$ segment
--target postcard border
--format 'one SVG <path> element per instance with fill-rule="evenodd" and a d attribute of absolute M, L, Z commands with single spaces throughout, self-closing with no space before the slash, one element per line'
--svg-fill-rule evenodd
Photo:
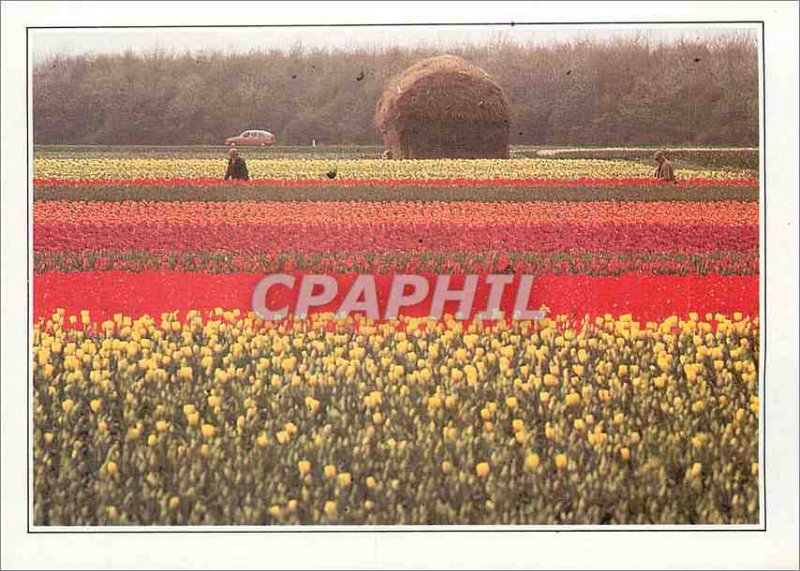
<path fill-rule="evenodd" d="M 26 274 L 28 319 L 26 325 L 27 358 L 26 363 L 28 385 L 26 395 L 26 452 L 27 456 L 26 487 L 27 518 L 26 535 L 71 534 L 178 534 L 331 533 L 337 534 L 350 533 L 558 533 L 629 532 L 639 533 L 680 532 L 767 532 L 767 513 L 766 417 L 767 403 L 766 378 L 767 350 L 767 238 L 766 147 L 766 20 L 713 20 L 517 22 L 513 20 L 501 22 L 370 23 L 292 24 L 155 25 L 25 26 L 26 166 L 28 193 L 26 204 Z M 279 28 L 427 27 L 448 26 L 471 27 L 506 26 L 593 26 L 614 25 L 627 26 L 646 25 L 659 26 L 676 25 L 756 24 L 760 26 L 759 44 L 761 64 L 759 72 L 760 92 L 759 160 L 760 190 L 759 202 L 761 218 L 760 231 L 761 245 L 759 325 L 760 329 L 759 382 L 760 395 L 759 444 L 760 479 L 759 496 L 761 524 L 692 525 L 688 524 L 628 526 L 624 525 L 557 525 L 479 526 L 475 525 L 421 526 L 257 526 L 140 526 L 99 528 L 80 526 L 71 527 L 31 526 L 31 516 L 33 509 L 32 496 L 31 395 L 33 390 L 31 330 L 33 321 L 31 263 L 33 254 L 31 213 L 33 201 L 33 183 L 31 177 L 31 91 L 30 30 L 88 29 L 128 29 Z"/>

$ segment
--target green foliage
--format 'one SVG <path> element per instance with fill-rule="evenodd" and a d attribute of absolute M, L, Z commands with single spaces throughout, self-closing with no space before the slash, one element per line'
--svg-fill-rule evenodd
<path fill-rule="evenodd" d="M 432 188 L 428 186 L 366 186 L 328 187 L 312 186 L 282 187 L 266 184 L 233 184 L 198 188 L 194 186 L 104 186 L 76 188 L 69 186 L 38 187 L 34 189 L 34 201 L 56 200 L 61 201 L 212 201 L 263 201 L 278 202 L 323 201 L 347 202 L 358 201 L 436 201 L 455 202 L 470 201 L 493 202 L 520 202 L 543 201 L 552 202 L 635 201 L 639 202 L 690 201 L 732 201 L 753 202 L 759 200 L 758 186 L 732 186 L 680 187 L 672 185 L 651 186 L 637 185 L 610 187 L 499 187 L 490 185 Z"/>

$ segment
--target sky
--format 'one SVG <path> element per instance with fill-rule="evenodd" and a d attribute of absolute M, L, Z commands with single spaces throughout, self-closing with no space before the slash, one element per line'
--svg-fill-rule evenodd
<path fill-rule="evenodd" d="M 587 39 L 600 42 L 623 38 L 641 37 L 653 43 L 672 42 L 682 39 L 692 40 L 747 33 L 727 27 L 689 26 L 682 27 L 650 26 L 536 26 L 532 25 L 500 26 L 463 26 L 342 27 L 206 28 L 69 29 L 38 29 L 29 31 L 31 53 L 34 63 L 55 55 L 65 55 L 161 51 L 181 53 L 191 51 L 247 52 L 253 50 L 288 49 L 299 46 L 305 49 L 344 49 L 427 46 L 444 49 L 455 46 L 490 44 L 500 41 L 522 44 L 545 44 Z"/>

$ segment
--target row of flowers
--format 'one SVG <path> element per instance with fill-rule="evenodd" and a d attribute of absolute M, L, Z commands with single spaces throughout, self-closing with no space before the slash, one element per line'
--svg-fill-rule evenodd
<path fill-rule="evenodd" d="M 226 202 L 170 202 L 136 201 L 114 202 L 46 201 L 34 203 L 34 219 L 37 224 L 59 223 L 64 225 L 94 223 L 127 225 L 141 222 L 166 225 L 191 223 L 200 226 L 250 224 L 265 224 L 350 225 L 364 227 L 377 227 L 392 224 L 414 225 L 433 224 L 456 226 L 462 228 L 478 225 L 505 225 L 511 223 L 521 226 L 556 223 L 595 226 L 605 224 L 651 224 L 681 226 L 705 225 L 728 226 L 758 226 L 759 208 L 757 203 L 728 201 L 703 203 L 702 207 L 690 202 L 629 202 L 611 201 L 585 202 L 513 202 L 509 203 L 485 202 L 398 202 L 388 205 L 382 202 L 353 202 L 349 203 L 315 202 L 276 203 L 248 201 Z"/>
<path fill-rule="evenodd" d="M 540 178 L 503 178 L 489 179 L 485 178 L 403 179 L 358 179 L 354 178 L 292 179 L 262 178 L 247 180 L 225 180 L 221 177 L 209 178 L 118 178 L 114 179 L 98 178 L 69 179 L 55 178 L 34 178 L 34 186 L 38 188 L 147 187 L 168 187 L 183 186 L 200 188 L 234 186 L 238 188 L 247 187 L 301 188 L 338 187 L 348 188 L 353 187 L 461 187 L 490 186 L 514 188 L 601 188 L 634 187 L 658 188 L 664 186 L 665 182 L 644 176 L 635 178 L 605 178 L 583 177 L 550 179 Z M 693 178 L 678 180 L 673 186 L 681 189 L 714 187 L 719 188 L 757 187 L 759 181 L 754 178 Z"/>
<path fill-rule="evenodd" d="M 477 252 L 504 251 L 554 252 L 575 250 L 655 254 L 665 252 L 689 254 L 711 251 L 754 252 L 758 250 L 759 228 L 755 226 L 620 224 L 485 224 L 381 223 L 365 220 L 362 225 L 316 224 L 269 223 L 209 224 L 187 222 L 166 224 L 147 222 L 122 223 L 109 218 L 70 224 L 36 221 L 34 236 L 34 251 L 73 251 L 103 249 L 133 249 L 164 252 L 201 250 L 245 254 L 268 252 L 306 253 L 350 252 L 392 253 L 473 251 Z"/>
<path fill-rule="evenodd" d="M 669 148 L 665 149 L 649 148 L 621 147 L 623 148 L 577 148 L 543 149 L 537 150 L 535 156 L 545 158 L 553 158 L 568 159 L 572 158 L 597 159 L 621 159 L 636 160 L 649 159 L 658 150 L 663 150 L 669 160 L 683 161 L 710 167 L 725 167 L 757 170 L 759 166 L 759 149 L 755 147 L 733 148 L 713 148 L 709 147 L 681 148 Z"/>
<path fill-rule="evenodd" d="M 106 249 L 108 250 L 39 251 L 34 254 L 34 273 L 57 272 L 85 272 L 119 270 L 134 272 L 149 270 L 201 271 L 212 273 L 272 273 L 297 270 L 320 273 L 380 273 L 387 274 L 424 272 L 448 274 L 486 273 L 508 273 L 537 275 L 556 274 L 617 275 L 627 273 L 674 275 L 757 275 L 759 271 L 759 255 L 756 251 L 738 252 L 713 251 L 694 254 L 666 253 L 654 254 L 572 251 L 552 252 L 432 252 L 379 254 L 359 252 L 291 253 L 260 252 L 255 254 L 206 251 L 185 251 L 159 252 L 130 249 Z"/>
<path fill-rule="evenodd" d="M 619 276 L 547 275 L 535 277 L 527 306 L 533 309 L 545 306 L 555 314 L 575 317 L 630 314 L 642 321 L 662 319 L 674 314 L 682 316 L 708 307 L 723 313 L 739 312 L 752 318 L 759 314 L 759 276 L 728 276 L 708 275 L 676 276 L 625 274 Z M 245 310 L 251 309 L 253 292 L 263 275 L 254 273 L 222 274 L 160 270 L 134 272 L 112 271 L 73 273 L 46 273 L 34 275 L 33 313 L 37 320 L 48 317 L 60 307 L 74 313 L 82 309 L 90 310 L 100 316 L 109 316 L 123 311 L 134 315 L 159 315 L 166 311 L 211 310 L 217 307 Z M 350 273 L 334 275 L 340 291 L 330 302 L 317 308 L 312 308 L 312 312 L 335 311 L 357 275 Z M 425 316 L 429 314 L 431 299 L 427 297 L 423 301 L 402 309 L 402 315 Z M 391 276 L 379 275 L 376 280 L 379 305 L 385 305 L 389 290 Z M 483 310 L 487 301 L 479 291 L 472 308 L 473 314 Z M 445 305 L 445 312 L 454 313 L 456 303 Z M 304 272 L 290 272 L 299 282 Z M 422 273 L 433 283 L 435 276 Z"/>
<path fill-rule="evenodd" d="M 156 201 L 160 202 L 233 201 L 284 202 L 312 201 L 341 202 L 373 201 L 388 202 L 416 201 L 421 202 L 536 202 L 757 202 L 759 198 L 758 184 L 754 181 L 717 181 L 707 184 L 696 184 L 692 181 L 681 181 L 676 184 L 656 183 L 643 179 L 635 183 L 578 185 L 565 181 L 552 181 L 548 184 L 508 184 L 516 181 L 472 181 L 468 184 L 431 185 L 431 181 L 403 184 L 398 181 L 368 181 L 368 185 L 350 181 L 341 182 L 337 179 L 328 184 L 304 181 L 298 185 L 257 181 L 237 183 L 217 180 L 209 184 L 163 181 L 150 186 L 149 181 L 138 181 L 134 184 L 121 183 L 107 184 L 103 181 L 84 184 L 80 181 L 59 181 L 35 184 L 34 201 Z"/>
<path fill-rule="evenodd" d="M 478 180 L 511 179 L 636 179 L 652 177 L 653 166 L 629 160 L 547 159 L 410 160 L 388 161 L 361 159 L 328 160 L 310 159 L 254 159 L 248 159 L 248 168 L 252 179 L 325 180 L 331 176 L 344 179 L 389 180 L 436 180 L 455 179 Z M 34 159 L 34 178 L 39 179 L 104 179 L 108 180 L 131 179 L 196 179 L 221 178 L 225 171 L 226 163 L 224 156 L 220 160 L 179 158 L 173 159 L 124 158 L 111 157 L 62 159 L 38 157 Z M 754 179 L 753 171 L 726 169 L 682 170 L 681 178 L 714 180 L 737 179 Z"/>
<path fill-rule="evenodd" d="M 307 322 L 264 323 L 245 313 L 218 310 L 206 315 L 191 311 L 182 320 L 166 313 L 160 320 L 119 315 L 100 323 L 88 312 L 77 314 L 79 327 L 69 327 L 70 313 L 59 312 L 33 329 L 33 522 L 38 525 L 269 524 L 688 524 L 756 523 L 759 519 L 758 388 L 759 339 L 757 322 L 738 315 L 691 315 L 644 326 L 626 316 L 585 321 L 574 328 L 561 319 L 490 325 L 443 322 L 421 330 L 406 321 L 359 327 L 320 315 Z"/>

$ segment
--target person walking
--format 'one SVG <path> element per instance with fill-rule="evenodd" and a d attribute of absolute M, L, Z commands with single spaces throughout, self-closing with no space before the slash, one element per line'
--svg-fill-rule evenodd
<path fill-rule="evenodd" d="M 249 175 L 246 163 L 241 157 L 239 157 L 236 149 L 230 149 L 228 156 L 228 164 L 224 179 L 227 180 L 231 179 L 236 180 L 249 180 Z"/>
<path fill-rule="evenodd" d="M 655 153 L 653 158 L 657 164 L 657 167 L 653 174 L 653 177 L 664 182 L 677 182 L 675 177 L 673 168 L 670 162 L 666 158 L 664 151 L 660 150 Z"/>

